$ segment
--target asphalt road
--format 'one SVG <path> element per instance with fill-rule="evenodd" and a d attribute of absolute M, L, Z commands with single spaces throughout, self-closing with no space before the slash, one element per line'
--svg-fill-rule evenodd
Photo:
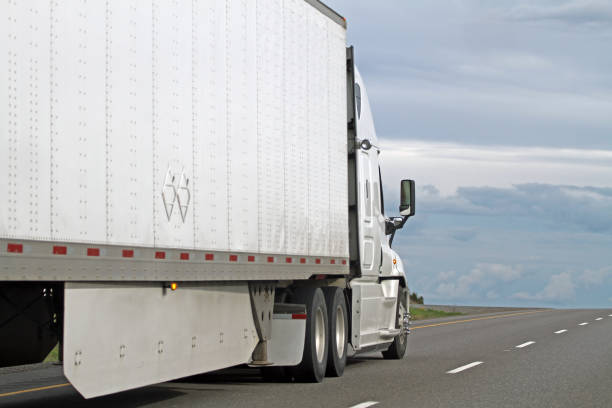
<path fill-rule="evenodd" d="M 322 384 L 276 383 L 263 381 L 256 370 L 236 368 L 85 401 L 66 381 L 59 366 L 45 365 L 0 375 L 0 406 L 15 407 L 246 407 L 360 407 L 612 407 L 612 310 L 535 310 L 460 317 L 414 323 L 407 357 L 400 361 L 384 361 L 379 353 L 352 358 L 342 378 L 326 378 Z"/>

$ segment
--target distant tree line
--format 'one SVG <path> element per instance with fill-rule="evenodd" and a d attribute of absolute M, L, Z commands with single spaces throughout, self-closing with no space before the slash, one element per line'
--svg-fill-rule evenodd
<path fill-rule="evenodd" d="M 410 295 L 410 299 L 411 303 L 422 304 L 424 304 L 424 300 L 423 296 L 417 296 L 419 295 L 415 292 L 412 292 Z"/>

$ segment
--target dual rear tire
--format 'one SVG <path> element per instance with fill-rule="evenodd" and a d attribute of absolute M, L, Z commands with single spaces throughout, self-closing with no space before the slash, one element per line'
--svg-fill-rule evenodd
<path fill-rule="evenodd" d="M 347 305 L 343 291 L 337 287 L 325 287 L 323 291 L 328 309 L 328 324 L 330 336 L 328 342 L 329 349 L 326 375 L 332 377 L 338 377 L 342 376 L 346 365 L 348 344 L 348 318 Z"/>
<path fill-rule="evenodd" d="M 338 287 L 327 287 L 321 288 L 304 287 L 296 289 L 291 299 L 292 303 L 306 305 L 306 311 L 307 315 L 304 348 L 301 363 L 294 367 L 270 367 L 261 369 L 265 379 L 276 380 L 292 377 L 299 381 L 308 382 L 321 382 L 325 376 L 334 377 L 342 376 L 345 368 L 347 359 L 349 326 L 347 302 L 343 290 Z M 384 359 L 402 359 L 406 353 L 407 343 L 407 332 L 402 331 L 393 341 L 388 350 L 382 352 Z M 405 288 L 399 289 L 396 313 L 396 327 L 401 327 L 407 309 Z"/>
<path fill-rule="evenodd" d="M 305 304 L 307 311 L 306 330 L 303 354 L 301 364 L 291 369 L 291 374 L 298 380 L 308 382 L 321 382 L 326 375 L 340 377 L 343 373 L 346 363 L 348 344 L 348 318 L 346 303 L 342 289 L 336 287 L 314 288 L 304 287 L 296 290 L 292 299 L 293 303 Z"/>

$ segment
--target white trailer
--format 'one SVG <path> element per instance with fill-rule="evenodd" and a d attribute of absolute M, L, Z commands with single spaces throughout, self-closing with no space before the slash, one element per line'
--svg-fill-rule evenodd
<path fill-rule="evenodd" d="M 346 48 L 346 20 L 316 0 L 198 1 L 177 0 L 83 2 L 78 0 L 24 2 L 1 0 L 0 13 L 6 17 L 0 29 L 0 277 L 0 366 L 40 361 L 59 340 L 65 376 L 85 398 L 92 397 L 240 364 L 283 368 L 286 375 L 320 382 L 326 375 L 342 376 L 349 346 L 356 352 L 382 350 L 387 358 L 403 357 L 408 331 L 408 292 L 401 260 L 390 246 L 393 235 L 414 212 L 414 182 L 402 181 L 401 217 L 389 218 L 384 215 L 378 157 L 380 153 L 365 88 L 354 65 L 352 48 Z"/>

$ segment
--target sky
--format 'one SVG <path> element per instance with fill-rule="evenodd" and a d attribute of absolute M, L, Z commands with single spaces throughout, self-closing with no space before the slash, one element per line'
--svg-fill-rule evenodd
<path fill-rule="evenodd" d="M 399 180 L 412 177 L 417 183 L 416 214 L 397 235 L 393 245 L 403 259 L 410 287 L 431 304 L 612 308 L 612 0 L 509 1 L 459 0 L 440 1 L 420 0 L 328 0 L 324 2 L 348 19 L 348 43 L 355 46 L 357 64 L 365 81 L 382 149 L 381 162 L 387 214 L 398 214 Z"/>

